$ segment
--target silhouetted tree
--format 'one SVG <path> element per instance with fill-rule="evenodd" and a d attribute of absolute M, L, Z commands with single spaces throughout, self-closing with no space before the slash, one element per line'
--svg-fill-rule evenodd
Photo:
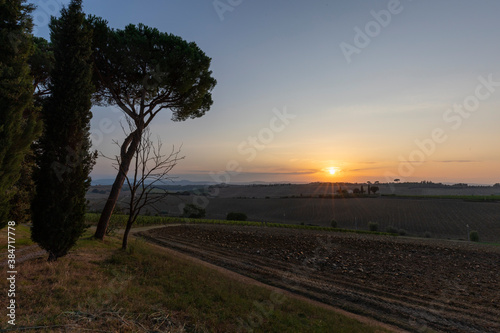
<path fill-rule="evenodd" d="M 96 74 L 98 86 L 96 100 L 102 104 L 116 105 L 121 109 L 134 125 L 134 130 L 125 138 L 120 148 L 120 167 L 97 226 L 95 238 L 103 239 L 111 215 L 128 172 L 130 164 L 140 142 L 144 131 L 162 109 L 172 110 L 172 120 L 179 121 L 203 116 L 210 108 L 212 104 L 211 90 L 215 87 L 216 83 L 209 68 L 211 60 L 194 42 L 188 43 L 181 38 L 143 25 L 129 25 L 123 30 L 114 30 L 107 27 L 107 23 L 101 19 L 93 17 L 90 21 L 96 30 L 94 42 Z"/>
<path fill-rule="evenodd" d="M 31 222 L 31 206 L 35 193 L 35 184 L 33 178 L 33 170 L 36 166 L 35 161 L 35 155 L 38 143 L 34 142 L 26 154 L 21 166 L 19 179 L 12 187 L 13 196 L 10 202 L 11 207 L 9 216 L 18 223 L 26 223 Z M 48 83 L 50 82 L 50 73 L 54 66 L 54 56 L 49 43 L 45 39 L 37 37 L 33 37 L 34 51 L 31 55 L 28 60 L 31 76 L 33 77 L 34 99 L 35 108 L 31 108 L 25 111 L 25 118 L 28 111 L 34 115 L 39 116 L 39 111 L 45 98 L 50 94 Z M 42 123 L 39 119 L 39 127 L 41 133 Z"/>
<path fill-rule="evenodd" d="M 8 1 L 0 1 L 0 229 L 7 225 L 10 208 L 10 201 L 15 192 L 13 186 L 20 177 L 21 165 L 32 142 L 39 136 L 41 127 L 36 110 L 33 104 L 33 87 L 28 60 L 33 52 L 33 44 L 31 36 L 32 28 L 32 22 L 30 14 L 33 8 L 23 0 L 12 0 Z"/>
<path fill-rule="evenodd" d="M 92 83 L 92 51 L 91 46 L 92 32 L 85 23 L 85 15 L 82 11 L 82 0 L 72 0 L 69 5 L 61 10 L 61 18 L 51 18 L 50 26 L 55 63 L 50 75 L 49 87 L 51 94 L 43 103 L 42 116 L 45 126 L 38 148 L 40 153 L 37 157 L 37 168 L 35 172 L 36 194 L 32 204 L 33 216 L 32 239 L 49 253 L 49 262 L 65 255 L 76 242 L 85 229 L 86 193 L 90 184 L 89 174 L 95 161 L 95 155 L 89 152 L 91 145 L 89 134 L 91 114 L 91 96 L 94 90 Z"/>
<path fill-rule="evenodd" d="M 379 192 L 379 187 L 375 186 L 371 186 L 370 189 L 370 190 L 374 195 L 378 190 Z"/>

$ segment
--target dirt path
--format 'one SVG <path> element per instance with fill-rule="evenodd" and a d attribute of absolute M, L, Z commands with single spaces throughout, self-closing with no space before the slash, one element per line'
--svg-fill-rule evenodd
<path fill-rule="evenodd" d="M 141 236 L 160 245 L 194 256 L 215 265 L 298 295 L 410 331 L 419 332 L 427 328 L 445 332 L 500 332 L 500 303 L 499 274 L 500 248 L 474 245 L 469 243 L 457 243 L 333 233 L 320 233 L 308 230 L 297 230 L 251 227 L 190 225 L 170 227 L 140 232 Z"/>

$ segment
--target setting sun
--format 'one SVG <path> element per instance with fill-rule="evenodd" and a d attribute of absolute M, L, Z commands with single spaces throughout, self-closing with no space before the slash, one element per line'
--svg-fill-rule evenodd
<path fill-rule="evenodd" d="M 330 175 L 334 175 L 337 171 L 335 168 L 331 167 L 327 169 L 329 170 L 328 171 Z"/>

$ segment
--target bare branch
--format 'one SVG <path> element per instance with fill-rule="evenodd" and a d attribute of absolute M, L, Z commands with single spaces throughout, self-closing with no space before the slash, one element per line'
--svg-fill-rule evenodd
<path fill-rule="evenodd" d="M 183 157 L 179 157 L 180 151 L 173 146 L 170 152 L 166 154 L 162 153 L 162 143 L 159 136 L 155 143 L 151 139 L 151 131 L 147 126 L 143 132 L 142 136 L 133 157 L 133 165 L 134 169 L 131 175 L 126 174 L 125 179 L 130 192 L 130 196 L 127 200 L 129 215 L 122 248 L 126 248 L 128 233 L 132 225 L 136 220 L 142 210 L 146 207 L 152 207 L 156 209 L 155 205 L 164 200 L 169 195 L 168 191 L 160 186 L 164 181 L 171 179 L 168 176 L 171 171 Z M 132 134 L 136 130 L 135 125 L 131 121 L 127 121 Z M 116 162 L 114 166 L 120 168 L 120 157 L 116 155 Z"/>

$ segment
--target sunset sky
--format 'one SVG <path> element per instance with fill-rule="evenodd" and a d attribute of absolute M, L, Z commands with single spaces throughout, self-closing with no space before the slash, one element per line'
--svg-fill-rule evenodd
<path fill-rule="evenodd" d="M 394 180 L 411 181 L 460 182 L 490 184 L 500 182 L 500 19 L 500 2 L 493 0 L 385 0 L 381 1 L 283 0 L 266 1 L 230 0 L 84 0 L 84 12 L 105 18 L 113 28 L 123 28 L 130 23 L 141 23 L 195 42 L 212 60 L 213 75 L 219 81 L 213 92 L 214 105 L 204 117 L 179 123 L 170 121 L 171 114 L 168 110 L 154 121 L 152 133 L 160 136 L 166 147 L 182 145 L 183 159 L 171 173 L 181 179 L 234 183 L 252 181 L 282 182 L 342 181 L 357 182 Z M 117 108 L 93 108 L 92 128 L 94 147 L 107 155 L 117 154 L 118 148 L 111 141 L 123 137 L 119 123 L 122 114 Z M 48 38 L 48 15 L 58 15 L 62 4 L 68 4 L 69 0 L 44 0 L 34 13 L 35 35 Z M 108 160 L 99 159 L 92 174 L 94 179 L 113 178 L 116 172 Z"/>

